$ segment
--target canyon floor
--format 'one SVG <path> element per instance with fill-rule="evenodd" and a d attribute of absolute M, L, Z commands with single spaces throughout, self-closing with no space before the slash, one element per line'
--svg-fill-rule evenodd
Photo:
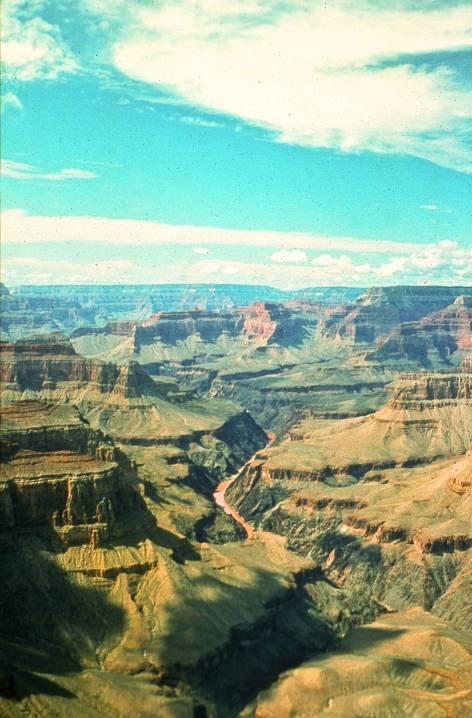
<path fill-rule="evenodd" d="M 27 286 L 13 293 L 2 287 L 3 314 L 0 515 L 0 714 L 10 718 L 62 717 L 267 718 L 397 718 L 468 718 L 472 711 L 472 300 L 466 287 L 386 287 L 354 296 L 339 289 L 305 296 L 274 296 L 265 288 L 225 289 L 208 296 L 192 287 L 165 294 L 145 288 L 120 294 L 121 288 L 46 288 L 45 297 Z"/>

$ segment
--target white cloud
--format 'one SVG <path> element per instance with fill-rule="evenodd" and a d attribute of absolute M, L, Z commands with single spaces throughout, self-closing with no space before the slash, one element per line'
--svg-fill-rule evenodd
<path fill-rule="evenodd" d="M 274 262 L 303 262 L 307 261 L 307 257 L 305 252 L 299 249 L 295 249 L 291 251 L 285 250 L 281 250 L 272 254 L 271 259 Z"/>
<path fill-rule="evenodd" d="M 1 159 L 1 176 L 6 177 L 23 180 L 47 180 L 60 181 L 70 179 L 88 179 L 95 178 L 99 175 L 93 172 L 74 168 L 63 169 L 55 173 L 45 173 L 40 171 L 37 167 L 27 164 L 9 160 Z"/>
<path fill-rule="evenodd" d="M 408 257 L 399 257 L 395 258 L 391 258 L 388 262 L 383 264 L 378 268 L 376 273 L 378 277 L 390 277 L 396 273 L 400 272 L 404 269 L 405 265 L 408 261 Z"/>
<path fill-rule="evenodd" d="M 162 244 L 196 244 L 199 248 L 209 244 L 224 244 L 266 247 L 283 247 L 287 249 L 300 249 L 367 252 L 397 254 L 416 251 L 423 246 L 419 243 L 327 236 L 298 232 L 287 232 L 263 230 L 239 230 L 211 227 L 198 227 L 190 225 L 172 225 L 149 221 L 81 216 L 28 216 L 22 209 L 12 209 L 2 212 L 3 243 L 67 242 L 74 241 L 129 245 Z"/>
<path fill-rule="evenodd" d="M 415 67 L 400 56 L 459 50 L 472 46 L 472 7 L 466 4 L 436 9 L 387 9 L 361 3 L 308 3 L 298 0 L 289 4 L 238 1 L 210 3 L 206 0 L 164 0 L 156 6 L 133 4 L 134 12 L 113 48 L 114 66 L 128 76 L 176 92 L 183 100 L 196 106 L 233 115 L 273 131 L 280 141 L 336 148 L 347 151 L 366 150 L 409 153 L 464 171 L 472 171 L 472 150 L 466 141 L 472 113 L 472 93 L 458 82 L 457 77 L 446 67 Z"/>
<path fill-rule="evenodd" d="M 193 252 L 197 254 L 206 255 L 210 253 L 208 249 L 203 247 L 198 247 L 193 249 Z"/>
<path fill-rule="evenodd" d="M 298 265 L 249 262 L 238 262 L 230 260 L 203 259 L 185 264 L 176 262 L 163 264 L 161 260 L 149 261 L 143 264 L 130 260 L 113 260 L 94 262 L 76 262 L 61 259 L 48 261 L 35 257 L 15 257 L 2 260 L 2 278 L 7 284 L 36 283 L 145 283 L 186 282 L 209 283 L 234 281 L 244 284 L 266 284 L 286 289 L 292 289 L 307 286 L 329 286 L 338 285 L 363 287 L 390 284 L 441 284 L 472 285 L 472 248 L 459 248 L 455 242 L 445 241 L 423 247 L 421 251 L 399 257 L 393 257 L 379 266 L 359 262 L 347 255 L 336 257 L 327 254 L 321 255 L 312 262 Z"/>
<path fill-rule="evenodd" d="M 457 243 L 449 240 L 443 240 L 435 244 L 426 245 L 423 249 L 408 256 L 393 257 L 376 269 L 375 273 L 378 278 L 392 277 L 397 274 L 402 280 L 406 284 L 410 278 L 415 284 L 420 277 L 435 277 L 448 283 L 460 282 L 464 278 L 472 278 L 472 247 L 460 248 Z"/>
<path fill-rule="evenodd" d="M 190 116 L 186 116 L 174 117 L 169 118 L 173 120 L 176 119 L 184 124 L 195 125 L 211 128 L 220 128 L 224 127 L 224 124 L 219 122 L 207 120 L 199 117 Z"/>
<path fill-rule="evenodd" d="M 55 79 L 62 74 L 75 73 L 78 69 L 79 65 L 62 38 L 59 27 L 44 21 L 39 15 L 42 3 L 34 2 L 25 3 L 14 0 L 5 0 L 3 6 L 2 29 L 2 62 L 4 79 L 12 79 L 18 81 L 29 81 L 39 79 Z"/>
<path fill-rule="evenodd" d="M 19 98 L 12 92 L 8 92 L 1 96 L 1 106 L 2 112 L 8 108 L 12 108 L 18 110 L 23 110 L 23 106 Z"/>
<path fill-rule="evenodd" d="M 452 210 L 448 208 L 444 208 L 442 209 L 435 205 L 430 204 L 432 205 L 421 205 L 419 208 L 424 210 L 441 212 L 442 213 L 452 213 L 453 210 Z"/>

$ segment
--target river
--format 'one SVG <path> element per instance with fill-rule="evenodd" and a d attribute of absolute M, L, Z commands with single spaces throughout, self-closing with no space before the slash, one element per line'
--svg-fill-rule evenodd
<path fill-rule="evenodd" d="M 246 462 L 236 474 L 229 479 L 219 484 L 213 495 L 216 504 L 225 511 L 225 513 L 232 516 L 234 520 L 240 524 L 244 529 L 248 538 L 250 538 L 254 532 L 254 528 L 248 524 L 240 514 L 226 502 L 225 495 L 226 489 L 241 475 L 248 465 L 255 457 L 258 454 L 256 453 Z M 276 435 L 272 432 L 266 431 L 268 442 L 267 446 L 269 446 L 275 441 Z"/>

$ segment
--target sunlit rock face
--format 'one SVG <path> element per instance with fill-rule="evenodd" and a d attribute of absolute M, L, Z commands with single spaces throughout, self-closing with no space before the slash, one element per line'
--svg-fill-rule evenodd
<path fill-rule="evenodd" d="M 119 535 L 126 527 L 148 523 L 153 518 L 147 515 L 145 505 L 137 489 L 137 472 L 135 464 L 110 443 L 104 442 L 100 432 L 93 431 L 74 406 L 48 404 L 38 401 L 20 401 L 10 405 L 2 411 L 1 439 L 6 450 L 2 464 L 1 499 L 0 504 L 2 513 L 0 523 L 4 529 L 38 531 L 59 539 L 64 546 L 73 543 L 98 543 L 113 535 Z"/>
<path fill-rule="evenodd" d="M 181 307 L 175 312 L 135 305 L 135 316 L 118 316 L 92 331 L 83 327 L 70 340 L 56 333 L 2 344 L 2 454 L 0 492 L 0 650 L 9 660 L 0 663 L 0 715 L 33 718 L 40 714 L 82 718 L 162 715 L 171 718 L 318 715 L 357 716 L 406 714 L 463 718 L 469 708 L 470 682 L 472 546 L 471 501 L 472 385 L 468 338 L 468 299 L 442 296 L 388 287 L 341 308 L 304 297 L 281 303 L 267 296 L 247 307 Z M 245 519 L 240 525 L 214 503 L 213 493 L 230 479 L 224 500 Z M 402 343 L 408 330 L 426 342 L 425 363 Z M 258 407 L 263 424 L 229 398 Z"/>
<path fill-rule="evenodd" d="M 396 611 L 419 606 L 470 630 L 470 594 L 463 588 L 471 578 L 472 565 L 471 476 L 470 442 L 472 435 L 471 377 L 466 364 L 456 371 L 405 375 L 396 383 L 392 398 L 383 409 L 367 417 L 331 422 L 307 419 L 292 428 L 286 437 L 258 454 L 227 492 L 227 500 L 258 530 L 271 531 L 287 537 L 291 549 L 323 566 L 326 577 L 339 589 L 337 605 L 348 605 L 352 620 L 364 620 L 364 611 L 373 603 Z"/>
<path fill-rule="evenodd" d="M 357 343 L 372 343 L 376 338 L 387 334 L 395 327 L 404 322 L 417 321 L 429 314 L 442 310 L 455 301 L 457 297 L 463 293 L 463 287 L 385 287 L 372 289 L 357 298 L 355 302 L 349 305 L 332 309 L 327 314 L 322 326 L 323 334 L 342 340 L 347 340 Z"/>

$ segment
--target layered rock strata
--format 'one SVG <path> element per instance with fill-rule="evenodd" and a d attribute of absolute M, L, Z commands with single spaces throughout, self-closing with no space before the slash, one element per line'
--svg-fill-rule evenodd
<path fill-rule="evenodd" d="M 152 519 L 138 490 L 136 465 L 114 446 L 103 441 L 101 433 L 92 430 L 74 407 L 45 404 L 36 400 L 11 404 L 2 413 L 1 438 L 7 448 L 1 466 L 0 524 L 4 531 L 39 531 L 46 535 L 55 535 L 65 546 L 74 543 L 91 543 L 97 545 L 113 535 L 120 535 L 126 525 L 130 531 L 134 523 L 140 528 Z"/>
<path fill-rule="evenodd" d="M 384 409 L 366 418 L 335 422 L 307 421 L 292 429 L 287 439 L 256 455 L 245 471 L 227 490 L 226 500 L 257 529 L 285 535 L 292 550 L 315 561 L 336 590 L 333 596 L 321 598 L 326 615 L 339 613 L 349 626 L 365 620 L 365 611 L 374 605 L 395 611 L 419 606 L 470 630 L 470 592 L 463 589 L 471 579 L 472 556 L 471 485 L 472 467 L 469 449 L 472 436 L 472 404 L 470 396 L 470 375 L 459 371 L 455 374 L 430 374 L 402 379 L 397 386 L 393 398 Z"/>
<path fill-rule="evenodd" d="M 372 288 L 350 305 L 342 306 L 330 310 L 321 324 L 323 335 L 359 343 L 372 343 L 376 338 L 387 334 L 395 327 L 404 322 L 417 321 L 430 314 L 444 309 L 464 293 L 464 287 L 403 287 L 393 287 Z"/>
<path fill-rule="evenodd" d="M 472 351 L 472 296 L 460 296 L 450 305 L 443 310 L 428 315 L 417 322 L 409 322 L 400 324 L 386 337 L 378 340 L 376 350 L 367 355 L 367 360 L 382 363 L 393 363 L 403 365 L 408 364 L 425 367 L 457 364 Z"/>

